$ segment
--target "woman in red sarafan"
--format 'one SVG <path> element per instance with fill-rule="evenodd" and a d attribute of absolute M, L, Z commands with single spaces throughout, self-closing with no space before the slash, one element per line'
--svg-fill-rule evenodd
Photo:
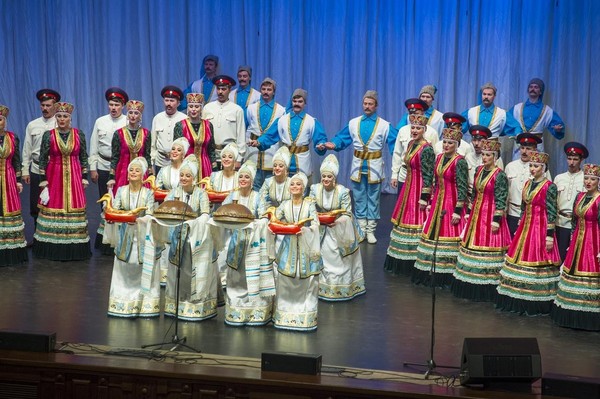
<path fill-rule="evenodd" d="M 545 177 L 549 157 L 547 153 L 533 152 L 530 158 L 530 171 L 533 178 L 525 183 L 522 196 L 522 214 L 518 228 L 507 252 L 504 265 L 500 271 L 501 279 L 497 289 L 498 295 L 496 302 L 496 307 L 501 310 L 510 311 L 529 315 L 548 314 L 556 294 L 559 275 L 559 266 L 561 262 L 555 235 L 555 222 L 557 214 L 557 186 Z"/>
<path fill-rule="evenodd" d="M 551 312 L 551 316 L 555 323 L 561 326 L 594 331 L 600 331 L 600 194 L 598 190 L 600 177 L 600 165 L 586 164 L 584 168 L 584 186 L 587 192 L 579 193 L 574 203 L 572 220 L 573 230 L 571 245 L 568 249 L 559 282 L 557 295 Z"/>
<path fill-rule="evenodd" d="M 58 261 L 81 260 L 87 259 L 91 256 L 89 244 L 88 223 L 86 217 L 86 198 L 84 189 L 89 184 L 87 180 L 88 164 L 85 136 L 81 130 L 71 127 L 71 115 L 75 106 L 65 102 L 55 103 L 57 127 L 43 134 L 40 152 L 40 173 L 41 177 L 40 188 L 42 188 L 39 205 L 40 211 L 34 236 L 33 253 L 35 257 Z"/>
<path fill-rule="evenodd" d="M 5 131 L 9 112 L 9 108 L 0 104 L 0 196 L 2 200 L 0 206 L 0 266 L 6 266 L 19 264 L 28 260 L 24 233 L 24 225 L 21 212 L 21 204 L 19 196 L 23 189 L 21 181 L 21 163 L 18 138 L 13 132 Z"/>

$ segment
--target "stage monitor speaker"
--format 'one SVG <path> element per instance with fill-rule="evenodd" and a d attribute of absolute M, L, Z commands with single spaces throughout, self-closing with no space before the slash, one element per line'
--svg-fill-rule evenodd
<path fill-rule="evenodd" d="M 549 373 L 545 373 L 542 379 L 542 394 L 544 395 L 578 399 L 600 399 L 600 378 L 593 378 L 564 375 Z"/>
<path fill-rule="evenodd" d="M 11 350 L 37 352 L 50 352 L 55 349 L 56 341 L 56 333 L 36 332 L 27 332 L 8 330 L 0 330 L 0 349 L 5 350 Z"/>
<path fill-rule="evenodd" d="M 320 374 L 322 365 L 322 356 L 315 354 L 307 354 L 284 352 L 263 352 L 261 358 L 261 370 L 264 371 L 290 373 L 312 375 Z"/>
<path fill-rule="evenodd" d="M 536 338 L 465 338 L 464 340 L 461 364 L 460 380 L 461 384 L 481 384 L 488 385 L 496 383 L 531 383 L 541 378 L 542 373 L 541 366 L 541 358 Z"/>

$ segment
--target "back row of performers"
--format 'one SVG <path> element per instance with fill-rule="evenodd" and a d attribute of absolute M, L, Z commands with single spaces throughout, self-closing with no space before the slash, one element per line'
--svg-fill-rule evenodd
<path fill-rule="evenodd" d="M 472 137 L 485 136 L 479 143 L 483 164 L 475 169 L 471 192 L 469 196 L 469 170 L 466 160 L 456 152 L 462 137 L 460 115 L 445 115 L 447 127 L 443 131 L 443 153 L 436 156 L 430 143 L 424 137 L 428 118 L 422 115 L 410 115 L 411 137 L 404 156 L 405 178 L 392 216 L 393 228 L 384 268 L 391 273 L 410 275 L 413 283 L 445 287 L 449 286 L 455 296 L 472 300 L 495 302 L 497 309 L 529 315 L 550 314 L 557 324 L 578 329 L 600 330 L 600 194 L 599 189 L 600 165 L 586 164 L 580 173 L 579 166 L 589 152 L 581 143 L 568 143 L 565 147 L 570 167 L 575 165 L 582 181 L 558 179 L 556 184 L 551 182 L 547 171 L 548 154 L 534 150 L 540 137 L 529 133 L 522 133 L 516 138 L 521 147 L 521 160 L 511 162 L 504 171 L 497 165 L 500 141 L 489 139 L 489 129 L 479 125 L 471 128 Z M 572 239 L 562 262 L 556 237 L 556 221 L 562 211 L 558 211 L 557 196 L 566 184 L 578 184 L 569 214 L 561 214 L 572 223 Z M 514 237 L 510 233 L 511 213 L 506 211 L 507 206 L 518 208 L 519 214 L 514 219 Z M 523 180 L 518 197 L 511 195 L 509 190 L 519 179 Z"/>
<path fill-rule="evenodd" d="M 312 180 L 311 145 L 319 156 L 328 150 L 341 151 L 351 146 L 353 150 L 350 187 L 356 201 L 355 212 L 370 244 L 376 243 L 375 230 L 380 217 L 379 197 L 385 177 L 383 159 L 384 146 L 402 153 L 410 136 L 406 114 L 396 128 L 379 116 L 377 92 L 369 90 L 363 97 L 363 115 L 353 119 L 329 141 L 320 122 L 304 111 L 309 97 L 304 89 L 295 90 L 287 108 L 275 102 L 276 82 L 268 77 L 263 80 L 258 91 L 251 88 L 252 69 L 242 65 L 238 71 L 239 86 L 234 89 L 235 79 L 224 75 L 211 76 L 212 82 L 203 77 L 202 83 L 210 86 L 210 98 L 204 98 L 200 86 L 186 97 L 178 87 L 166 86 L 161 91 L 165 110 L 153 116 L 151 130 L 141 128 L 142 102 L 130 100 L 128 94 L 120 88 L 109 88 L 105 94 L 110 113 L 96 120 L 90 140 L 89 173 L 92 182 L 97 183 L 101 196 L 106 193 L 108 184 L 115 191 L 125 182 L 124 170 L 131 155 L 143 155 L 151 165 L 150 174 L 169 164 L 169 154 L 173 140 L 181 136 L 187 137 L 192 145 L 190 150 L 201 158 L 200 179 L 211 173 L 220 160 L 219 154 L 224 145 L 235 141 L 239 150 L 237 166 L 249 158 L 257 164 L 257 177 L 253 186 L 258 190 L 265 178 L 272 174 L 272 156 L 280 145 L 287 145 L 293 155 L 290 172 L 302 171 Z M 527 88 L 528 99 L 505 111 L 494 104 L 496 89 L 492 83 L 481 87 L 481 104 L 464 111 L 463 133 L 468 134 L 470 125 L 488 126 L 494 138 L 504 135 L 513 137 L 522 131 L 532 132 L 540 137 L 546 129 L 559 140 L 564 136 L 564 127 L 559 115 L 542 102 L 545 86 L 541 79 L 532 79 Z M 45 89 L 37 93 L 43 116 L 31 122 L 26 129 L 22 161 L 23 181 L 36 189 L 30 191 L 30 213 L 37 219 L 40 176 L 40 150 L 44 132 L 56 128 L 54 104 L 62 98 L 55 90 Z M 429 118 L 425 137 L 433 143 L 440 140 L 444 122 L 442 113 L 433 107 L 437 89 L 428 85 L 421 89 L 418 101 L 407 102 L 408 114 L 423 113 Z M 462 142 L 457 151 L 466 157 L 472 175 L 481 158 L 468 140 Z M 507 162 L 513 154 L 509 147 L 515 146 L 518 159 L 518 144 L 506 138 Z M 210 56 L 204 63 L 217 62 L 216 57 Z M 176 110 L 184 104 L 188 115 Z M 442 151 L 440 143 L 434 146 L 438 153 Z M 393 169 L 393 180 L 399 171 Z"/>

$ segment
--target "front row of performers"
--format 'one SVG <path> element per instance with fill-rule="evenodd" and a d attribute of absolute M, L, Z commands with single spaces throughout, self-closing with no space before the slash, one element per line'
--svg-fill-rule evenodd
<path fill-rule="evenodd" d="M 562 268 L 555 232 L 555 221 L 557 217 L 557 186 L 547 178 L 548 154 L 533 150 L 538 143 L 535 135 L 524 133 L 517 138 L 524 152 L 528 152 L 530 179 L 526 179 L 522 191 L 521 213 L 515 233 L 512 238 L 505 215 L 508 202 L 508 175 L 496 165 L 501 143 L 495 140 L 482 140 L 482 165 L 476 169 L 470 201 L 468 194 L 468 165 L 456 151 L 462 137 L 459 123 L 455 128 L 450 124 L 443 132 L 443 153 L 436 157 L 430 144 L 423 137 L 428 118 L 420 115 L 411 115 L 411 140 L 404 159 L 407 175 L 392 216 L 393 228 L 384 268 L 391 273 L 410 275 L 414 283 L 449 287 L 455 296 L 476 301 L 493 301 L 498 309 L 530 315 L 549 314 L 558 325 L 585 330 L 600 330 L 600 194 L 599 190 L 600 165 L 584 164 L 584 192 L 577 194 L 572 211 L 572 238 Z"/>
<path fill-rule="evenodd" d="M 284 146 L 274 156 L 275 174 L 266 180 L 259 193 L 252 189 L 257 167 L 251 162 L 245 162 L 237 172 L 233 166 L 238 154 L 235 143 L 228 144 L 221 152 L 222 170 L 211 174 L 211 189 L 218 191 L 231 191 L 222 204 L 243 204 L 255 218 L 253 222 L 236 228 L 219 223 L 206 191 L 197 184 L 198 165 L 194 155 L 181 159 L 188 149 L 188 141 L 183 138 L 174 141 L 170 166 L 161 169 L 156 180 L 171 192 L 164 199 L 184 201 L 194 212 L 195 219 L 178 225 L 162 226 L 151 189 L 143 185 L 148 166 L 144 157 L 135 158 L 128 166 L 128 184 L 119 188 L 109 208 L 120 210 L 146 209 L 134 223 L 105 224 L 104 241 L 115 245 L 115 258 L 109 297 L 109 315 L 124 317 L 152 317 L 160 315 L 161 279 L 166 283 L 164 314 L 190 321 L 199 321 L 215 317 L 219 305 L 225 304 L 225 322 L 229 325 L 264 325 L 272 322 L 276 328 L 304 331 L 316 330 L 318 301 L 345 301 L 365 293 L 362 262 L 359 243 L 364 237 L 353 216 L 349 190 L 336 182 L 339 166 L 334 154 L 326 157 L 321 166 L 321 182 L 308 187 L 308 178 L 302 173 L 287 177 L 291 154 Z M 306 221 L 306 225 L 296 234 L 275 235 L 270 229 L 268 215 L 279 222 L 292 223 Z M 336 222 L 326 226 L 319 223 L 318 212 L 328 212 L 340 209 Z M 176 297 L 178 268 L 180 268 L 178 308 Z M 164 182 L 177 180 L 180 184 L 169 187 Z"/>

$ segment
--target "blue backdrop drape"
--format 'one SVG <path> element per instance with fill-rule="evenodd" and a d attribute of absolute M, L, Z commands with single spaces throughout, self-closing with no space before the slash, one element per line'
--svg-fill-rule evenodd
<path fill-rule="evenodd" d="M 546 81 L 545 102 L 559 112 L 567 126 L 566 140 L 579 140 L 590 147 L 591 162 L 599 162 L 600 141 L 593 139 L 600 123 L 599 76 L 599 66 L 600 2 L 593 0 L 378 0 L 290 0 L 286 1 L 244 0 L 195 1 L 191 0 L 139 0 L 119 1 L 97 0 L 0 0 L 0 102 L 12 108 L 7 127 L 22 136 L 27 122 L 40 115 L 34 93 L 45 86 L 60 90 L 64 100 L 76 104 L 73 124 L 89 134 L 95 119 L 107 112 L 103 94 L 107 86 L 120 85 L 134 98 L 146 102 L 143 125 L 149 128 L 154 114 L 162 110 L 160 90 L 166 83 L 183 87 L 198 78 L 202 56 L 211 53 L 219 55 L 221 72 L 235 76 L 238 64 L 253 65 L 255 88 L 266 75 L 277 80 L 276 100 L 285 105 L 295 87 L 308 89 L 308 111 L 322 122 L 330 137 L 360 112 L 362 96 L 367 89 L 379 90 L 379 115 L 395 124 L 404 113 L 403 100 L 417 95 L 423 84 L 434 84 L 439 88 L 435 104 L 440 111 L 462 111 L 478 102 L 478 87 L 490 80 L 499 88 L 496 103 L 505 109 L 525 99 L 527 82 L 534 76 Z M 551 140 L 546 147 L 553 159 L 552 172 L 565 170 L 560 142 Z M 340 155 L 341 165 L 350 164 L 350 150 Z"/>

